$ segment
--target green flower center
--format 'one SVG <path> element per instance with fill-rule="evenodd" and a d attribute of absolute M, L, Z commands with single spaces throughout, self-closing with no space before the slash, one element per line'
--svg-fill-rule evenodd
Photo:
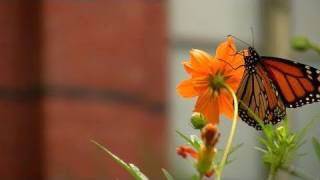
<path fill-rule="evenodd" d="M 222 88 L 224 87 L 226 78 L 225 77 L 221 72 L 218 72 L 218 73 L 214 75 L 210 75 L 209 78 L 210 88 L 211 86 L 212 90 L 219 93 L 221 89 Z"/>

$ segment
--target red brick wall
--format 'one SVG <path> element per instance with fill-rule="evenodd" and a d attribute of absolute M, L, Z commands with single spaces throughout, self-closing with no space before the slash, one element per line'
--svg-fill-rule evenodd
<path fill-rule="evenodd" d="M 1 144 L 0 179 L 105 179 L 116 178 L 127 179 L 128 175 L 109 158 L 88 141 L 94 139 L 103 144 L 127 161 L 134 162 L 150 177 L 158 179 L 162 177 L 160 168 L 165 166 L 166 131 L 165 92 L 166 40 L 165 1 L 129 0 L 116 1 L 112 0 L 48 0 L 41 3 L 35 1 L 26 3 L 16 0 L 0 2 L 0 39 L 0 114 L 4 123 L 0 128 Z"/>

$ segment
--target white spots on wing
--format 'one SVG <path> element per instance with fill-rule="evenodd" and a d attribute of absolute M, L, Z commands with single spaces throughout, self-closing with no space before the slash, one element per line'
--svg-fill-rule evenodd
<path fill-rule="evenodd" d="M 319 74 L 320 74 L 320 70 L 316 70 L 316 73 Z"/>
<path fill-rule="evenodd" d="M 305 64 L 305 68 L 309 70 L 310 68 L 310 66 L 306 65 Z"/>
<path fill-rule="evenodd" d="M 320 98 L 320 94 L 316 94 L 316 98 Z"/>
<path fill-rule="evenodd" d="M 311 81 L 313 79 L 311 75 L 308 75 L 308 77 Z"/>
<path fill-rule="evenodd" d="M 312 71 L 309 70 L 305 71 L 309 74 L 312 74 Z"/>

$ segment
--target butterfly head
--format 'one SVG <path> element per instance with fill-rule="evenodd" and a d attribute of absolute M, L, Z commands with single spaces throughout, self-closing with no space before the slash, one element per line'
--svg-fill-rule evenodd
<path fill-rule="evenodd" d="M 255 72 L 255 67 L 256 63 L 260 60 L 260 56 L 259 55 L 253 47 L 249 47 L 248 50 L 248 55 L 244 56 L 245 64 L 245 68 L 251 72 Z"/>

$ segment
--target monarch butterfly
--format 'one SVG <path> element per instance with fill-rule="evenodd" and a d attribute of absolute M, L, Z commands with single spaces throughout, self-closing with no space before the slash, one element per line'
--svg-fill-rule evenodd
<path fill-rule="evenodd" d="M 245 68 L 244 74 L 239 88 L 237 92 L 237 96 L 246 106 L 240 103 L 239 106 L 239 115 L 244 122 L 260 131 L 261 127 L 257 121 L 248 112 L 248 107 L 266 124 L 270 123 L 275 124 L 283 120 L 286 115 L 286 108 L 294 108 L 320 101 L 320 70 L 307 65 L 292 61 L 274 57 L 260 56 L 252 46 L 247 49 L 247 55 L 244 55 L 245 64 L 243 65 Z"/>

